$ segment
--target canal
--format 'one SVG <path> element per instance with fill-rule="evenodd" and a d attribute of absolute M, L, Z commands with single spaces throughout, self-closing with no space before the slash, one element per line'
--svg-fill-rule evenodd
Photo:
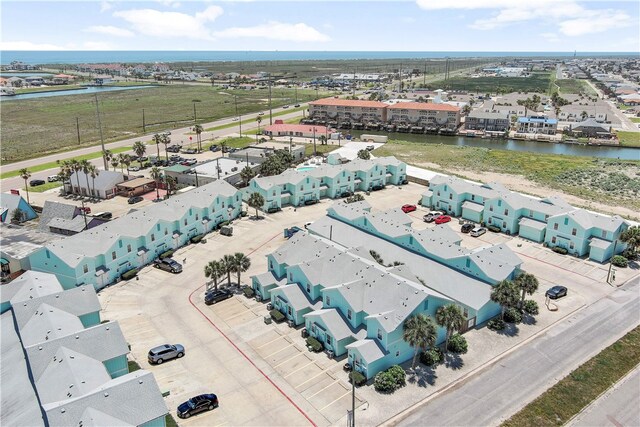
<path fill-rule="evenodd" d="M 493 149 L 533 152 L 547 154 L 582 156 L 608 158 L 640 161 L 640 149 L 621 147 L 595 146 L 559 143 L 554 143 L 495 138 L 491 139 L 473 138 L 458 136 L 446 136 L 426 134 L 392 133 L 368 131 L 351 131 L 351 136 L 358 137 L 364 134 L 388 135 L 390 140 L 400 140 L 423 143 L 479 147 Z"/>
<path fill-rule="evenodd" d="M 140 85 L 138 86 L 93 86 L 79 87 L 73 90 L 60 90 L 48 92 L 39 92 L 19 94 L 12 96 L 2 96 L 2 102 L 9 101 L 31 99 L 58 96 L 80 95 L 98 93 L 117 91 L 150 88 L 158 86 L 153 85 Z"/>

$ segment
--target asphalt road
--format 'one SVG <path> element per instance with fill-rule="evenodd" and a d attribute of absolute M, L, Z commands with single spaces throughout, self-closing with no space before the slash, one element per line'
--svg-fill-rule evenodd
<path fill-rule="evenodd" d="M 605 394 L 595 401 L 570 422 L 568 426 L 576 427 L 607 426 L 619 427 L 624 426 L 640 426 L 640 368 L 637 368 L 624 378 Z"/>
<path fill-rule="evenodd" d="M 577 367 L 611 344 L 640 323 L 640 277 L 613 292 L 608 296 L 577 312 L 532 340 L 465 381 L 440 395 L 389 420 L 386 425 L 421 426 L 481 426 L 498 425 L 511 416 Z"/>
<path fill-rule="evenodd" d="M 23 161 L 2 166 L 2 172 L 7 172 L 24 168 L 28 168 L 45 163 L 54 162 L 58 160 L 71 159 L 81 155 L 99 152 L 101 149 L 99 145 Z M 185 127 L 177 129 L 170 129 L 172 144 L 189 143 L 189 136 L 195 141 L 195 136 L 186 134 L 192 132 L 191 127 Z M 111 143 L 105 144 L 107 149 L 112 149 L 125 146 L 132 146 L 135 141 L 150 142 L 154 134 L 149 134 L 144 136 L 131 138 Z M 203 132 L 201 136 L 203 141 L 216 137 L 219 137 L 238 132 L 239 128 L 235 126 L 219 130 Z M 0 183 L 3 192 L 13 188 L 20 188 L 24 187 L 24 181 L 18 177 L 3 179 Z M 48 176 L 57 174 L 58 168 L 32 173 L 31 179 L 44 179 Z M 201 124 L 205 129 L 234 122 L 230 117 L 213 122 Z M 300 110 L 292 113 L 274 117 L 273 120 L 286 120 L 301 115 Z M 257 128 L 257 123 L 253 120 L 249 123 L 243 123 L 242 128 L 245 131 Z M 89 161 L 101 169 L 104 169 L 102 157 Z M 261 125 L 263 127 L 269 123 L 268 111 L 265 111 Z M 155 154 L 155 147 L 149 145 L 146 155 Z M 285 110 L 279 108 L 273 110 L 274 113 Z M 254 112 L 251 117 L 258 116 Z M 161 155 L 165 148 L 161 147 Z M 243 116 L 245 121 L 247 116 Z"/>

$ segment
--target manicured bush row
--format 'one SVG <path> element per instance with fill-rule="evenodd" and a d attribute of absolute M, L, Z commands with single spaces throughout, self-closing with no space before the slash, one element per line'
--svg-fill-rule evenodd
<path fill-rule="evenodd" d="M 164 252 L 159 255 L 159 258 L 168 258 L 172 256 L 174 252 L 174 250 L 169 250 Z"/>
<path fill-rule="evenodd" d="M 499 233 L 501 231 L 500 227 L 493 225 L 489 225 L 486 227 L 489 231 Z"/>
<path fill-rule="evenodd" d="M 466 339 L 462 335 L 458 334 L 454 334 L 449 340 L 448 346 L 448 350 L 454 353 L 462 354 L 466 353 L 468 349 L 468 345 Z"/>
<path fill-rule="evenodd" d="M 376 391 L 384 393 L 391 393 L 406 384 L 406 374 L 402 368 L 398 365 L 394 365 L 385 371 L 379 372 L 374 379 L 374 387 Z"/>
<path fill-rule="evenodd" d="M 202 234 L 195 236 L 190 239 L 190 242 L 193 243 L 199 243 L 204 237 L 204 235 Z"/>
<path fill-rule="evenodd" d="M 349 374 L 349 382 L 354 381 L 356 386 L 360 386 L 366 383 L 366 377 L 361 373 L 357 371 L 351 371 Z"/>
<path fill-rule="evenodd" d="M 122 274 L 122 279 L 124 280 L 128 280 L 136 276 L 138 272 L 138 269 L 131 269 L 133 270 L 129 270 Z"/>
<path fill-rule="evenodd" d="M 323 344 L 315 338 L 311 336 L 308 336 L 306 340 L 307 346 L 311 348 L 314 352 L 319 352 L 323 350 Z"/>
<path fill-rule="evenodd" d="M 611 261 L 614 266 L 622 268 L 626 268 L 628 265 L 628 260 L 624 256 L 618 255 L 614 255 L 616 256 L 612 257 L 612 261 Z"/>
<path fill-rule="evenodd" d="M 286 317 L 285 316 L 285 315 L 278 310 L 276 309 L 272 309 L 270 312 L 271 317 L 278 323 L 284 321 Z"/>
<path fill-rule="evenodd" d="M 505 323 L 502 319 L 498 318 L 494 318 L 487 323 L 487 327 L 492 330 L 499 331 L 503 330 L 505 327 Z"/>
<path fill-rule="evenodd" d="M 569 252 L 568 251 L 566 248 L 556 246 L 552 248 L 552 252 L 553 251 L 560 254 L 565 255 Z"/>
<path fill-rule="evenodd" d="M 531 315 L 537 315 L 539 312 L 539 308 L 538 303 L 532 300 L 526 300 L 523 306 L 523 310 L 527 313 Z"/>
<path fill-rule="evenodd" d="M 247 286 L 242 289 L 242 290 L 244 294 L 247 298 L 252 298 L 255 294 L 254 290 L 250 287 Z"/>
<path fill-rule="evenodd" d="M 443 359 L 443 355 L 441 350 L 437 347 L 429 350 L 420 354 L 420 362 L 428 366 L 433 366 L 441 363 Z"/>
<path fill-rule="evenodd" d="M 522 319 L 522 313 L 517 309 L 512 307 L 505 309 L 504 316 L 504 321 L 508 323 L 514 323 L 516 324 L 521 323 Z"/>

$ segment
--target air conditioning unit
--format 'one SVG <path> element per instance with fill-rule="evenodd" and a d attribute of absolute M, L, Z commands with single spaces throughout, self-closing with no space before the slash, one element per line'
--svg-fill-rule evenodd
<path fill-rule="evenodd" d="M 294 327 L 295 325 L 294 321 L 292 320 L 288 320 L 287 322 L 289 327 Z"/>
<path fill-rule="evenodd" d="M 256 301 L 260 302 L 261 300 L 262 302 L 262 296 L 258 294 L 258 295 L 255 296 Z"/>
<path fill-rule="evenodd" d="M 327 350 L 327 354 L 329 358 L 329 359 L 333 359 L 334 357 L 334 351 L 332 350 Z"/>
<path fill-rule="evenodd" d="M 302 338 L 307 338 L 309 336 L 308 332 L 306 328 L 304 328 L 301 330 L 301 334 Z"/>
<path fill-rule="evenodd" d="M 267 306 L 267 310 L 269 310 L 269 311 L 273 309 L 273 305 L 272 303 L 268 303 Z"/>

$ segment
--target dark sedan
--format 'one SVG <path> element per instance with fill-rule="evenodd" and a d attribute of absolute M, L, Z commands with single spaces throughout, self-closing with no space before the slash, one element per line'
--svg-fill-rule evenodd
<path fill-rule="evenodd" d="M 44 185 L 45 183 L 45 181 L 40 179 L 33 179 L 35 180 L 31 180 L 29 184 L 30 184 L 31 187 L 39 186 L 40 185 Z"/>
<path fill-rule="evenodd" d="M 472 231 L 475 227 L 475 225 L 470 223 L 466 223 L 461 226 L 461 232 L 464 233 L 468 233 Z"/>
<path fill-rule="evenodd" d="M 556 285 L 546 291 L 545 295 L 551 299 L 557 299 L 566 296 L 568 291 L 566 287 L 562 286 Z"/>
<path fill-rule="evenodd" d="M 206 411 L 210 411 L 219 406 L 218 397 L 214 394 L 205 394 L 193 397 L 187 401 L 178 406 L 177 411 L 178 418 L 188 418 L 193 415 Z"/>
<path fill-rule="evenodd" d="M 211 305 L 215 303 L 219 302 L 232 297 L 233 293 L 228 290 L 224 289 L 220 289 L 216 290 L 210 290 L 206 292 L 204 300 L 206 305 Z"/>

